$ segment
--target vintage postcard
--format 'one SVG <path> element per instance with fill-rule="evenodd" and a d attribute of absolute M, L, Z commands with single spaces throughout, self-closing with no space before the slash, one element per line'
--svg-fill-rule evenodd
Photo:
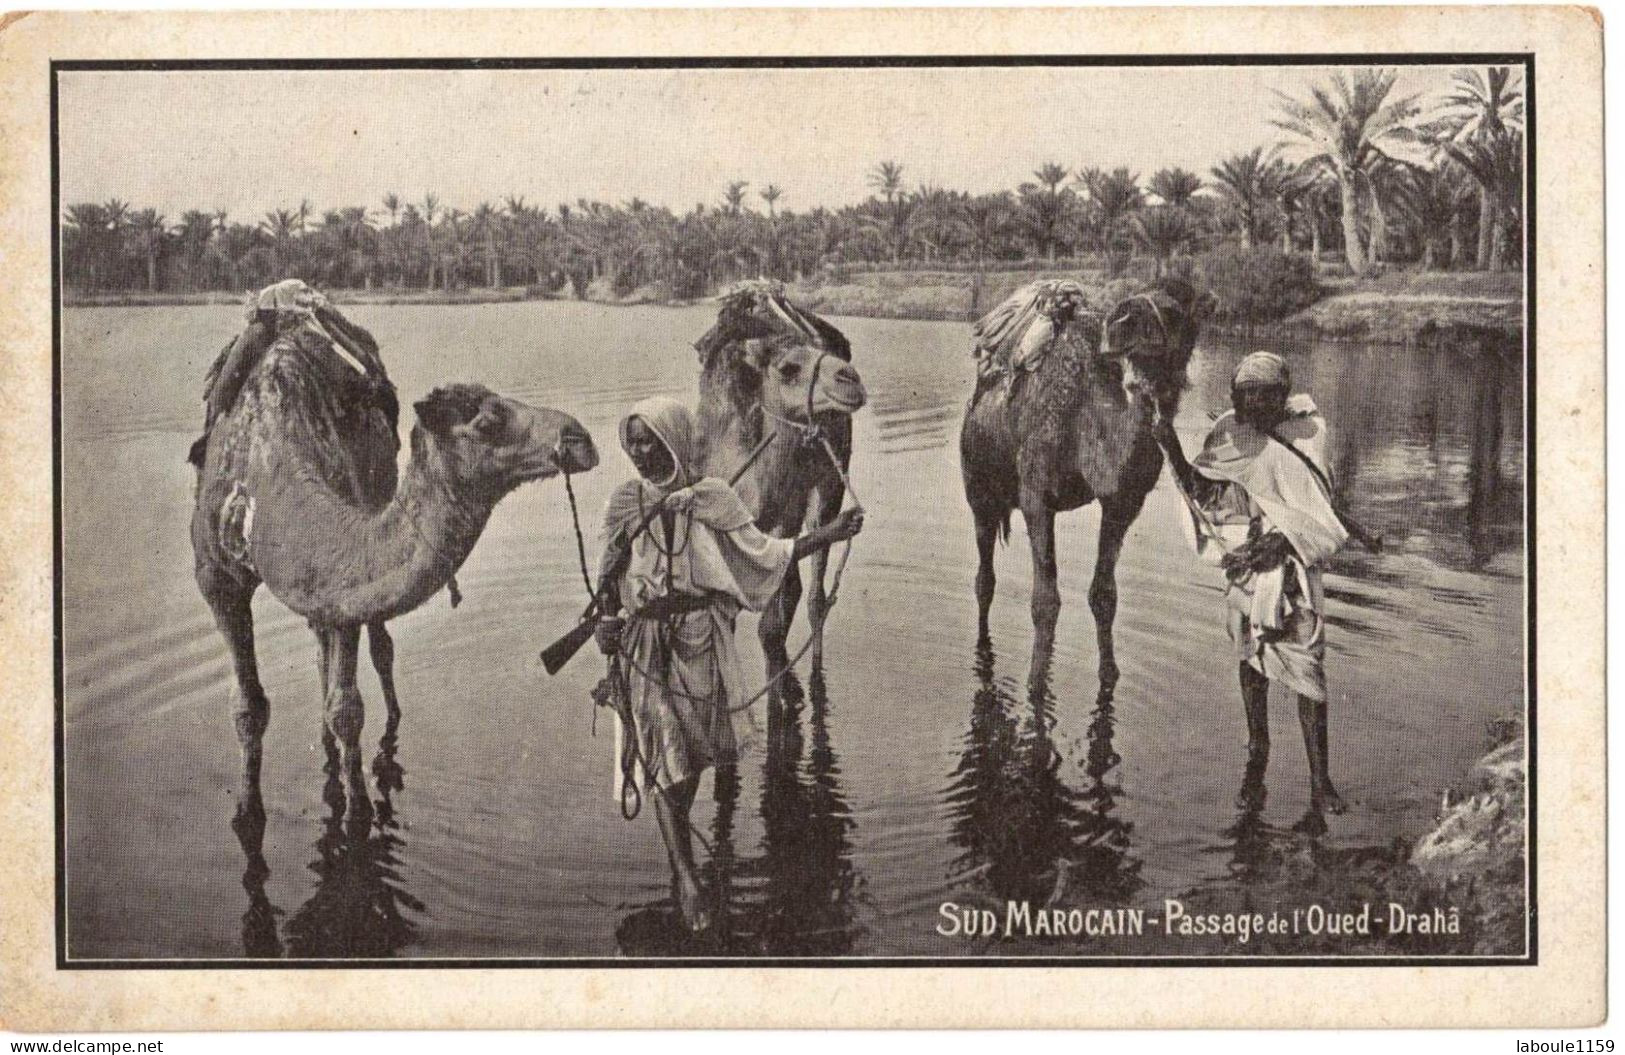
<path fill-rule="evenodd" d="M 1580 8 L 474 12 L 11 16 L 1 32 L 7 424 L 5 812 L 2 1020 L 13 1029 L 738 1025 L 1587 1025 L 1603 1019 L 1601 26 Z"/>

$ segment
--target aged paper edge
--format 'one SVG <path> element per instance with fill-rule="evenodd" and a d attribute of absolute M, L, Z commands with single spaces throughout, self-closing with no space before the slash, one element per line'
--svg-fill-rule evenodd
<path fill-rule="evenodd" d="M 299 13 L 298 34 L 277 14 L 12 14 L 0 21 L 0 211 L 0 255 L 7 279 L 0 317 L 0 406 L 4 406 L 0 485 L 11 500 L 0 509 L 0 628 L 12 701 L 0 722 L 0 935 L 0 1024 L 16 1030 L 545 1027 L 1304 1027 L 1584 1026 L 1604 1020 L 1605 890 L 1603 686 L 1603 326 L 1601 25 L 1595 10 L 1577 7 L 1397 8 L 420 12 Z M 1535 358 L 1537 500 L 1538 634 L 1553 646 L 1539 653 L 1538 966 L 1256 968 L 1258 978 L 1211 967 L 706 968 L 59 971 L 56 961 L 52 553 L 52 498 L 42 466 L 52 463 L 49 64 L 54 60 L 218 58 L 327 58 L 632 56 L 1384 53 L 1406 40 L 1429 52 L 1532 52 L 1536 57 L 1536 257 L 1540 353 Z"/>

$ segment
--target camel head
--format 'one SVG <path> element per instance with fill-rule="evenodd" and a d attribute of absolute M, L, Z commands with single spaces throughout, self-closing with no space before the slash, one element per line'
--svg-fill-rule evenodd
<path fill-rule="evenodd" d="M 414 460 L 434 453 L 452 483 L 460 490 L 496 500 L 524 482 L 543 479 L 562 473 L 586 472 L 598 464 L 598 454 L 588 431 L 572 416 L 550 408 L 536 407 L 495 394 L 479 384 L 456 384 L 439 387 L 414 405 L 418 421 L 411 434 Z"/>
<path fill-rule="evenodd" d="M 1186 371 L 1202 324 L 1218 304 L 1212 293 L 1198 294 L 1187 282 L 1165 278 L 1147 290 L 1119 300 L 1108 313 L 1101 340 L 1100 354 L 1104 359 L 1121 361 L 1124 391 L 1131 400 L 1146 398 L 1153 402 L 1161 414 L 1171 415 L 1187 382 Z"/>
<path fill-rule="evenodd" d="M 724 294 L 717 322 L 696 344 L 702 367 L 702 390 L 725 392 L 734 414 L 744 417 L 758 405 L 768 414 L 804 425 L 822 418 L 851 415 L 865 404 L 867 395 L 858 372 L 850 364 L 850 343 L 837 328 L 813 313 L 796 307 L 786 298 L 779 283 L 759 280 L 742 282 Z"/>
<path fill-rule="evenodd" d="M 867 394 L 858 371 L 842 358 L 818 345 L 792 340 L 756 339 L 744 342 L 734 366 L 735 373 L 747 388 L 752 388 L 764 409 L 769 414 L 801 424 L 809 424 L 823 418 L 853 414 L 866 403 Z"/>

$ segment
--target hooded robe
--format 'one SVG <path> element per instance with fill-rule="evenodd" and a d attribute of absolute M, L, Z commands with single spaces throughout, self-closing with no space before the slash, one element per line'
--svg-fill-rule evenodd
<path fill-rule="evenodd" d="M 1267 571 L 1247 573 L 1229 581 L 1227 592 L 1227 626 L 1239 660 L 1312 700 L 1326 700 L 1322 566 L 1349 538 L 1320 480 L 1299 457 L 1252 426 L 1238 422 L 1232 410 L 1217 419 L 1192 467 L 1203 477 L 1229 486 L 1208 488 L 1200 498 L 1186 497 L 1185 532 L 1198 555 L 1216 566 L 1226 552 L 1246 542 L 1252 534 L 1280 531 L 1294 551 L 1282 565 Z M 1287 418 L 1274 430 L 1277 437 L 1309 457 L 1329 481 L 1326 425 L 1311 397 L 1303 393 L 1287 399 Z"/>
<path fill-rule="evenodd" d="M 669 787 L 714 766 L 736 760 L 741 732 L 753 728 L 748 715 L 730 713 L 749 697 L 733 634 L 738 610 L 761 611 L 776 593 L 793 560 L 794 540 L 771 537 L 760 531 L 738 495 L 724 480 L 694 477 L 698 451 L 697 425 L 690 409 L 672 398 L 656 397 L 637 403 L 619 427 L 624 449 L 631 419 L 640 419 L 669 449 L 677 470 L 663 486 L 639 478 L 624 483 L 611 494 L 604 523 L 605 562 L 613 560 L 626 538 L 662 501 L 672 513 L 669 524 L 659 515 L 633 541 L 618 582 L 620 601 L 629 615 L 620 645 L 627 669 L 630 708 L 645 769 L 645 786 Z M 666 615 L 675 599 L 694 609 Z M 617 718 L 617 759 L 626 732 Z M 615 795 L 620 798 L 622 772 L 615 766 Z"/>

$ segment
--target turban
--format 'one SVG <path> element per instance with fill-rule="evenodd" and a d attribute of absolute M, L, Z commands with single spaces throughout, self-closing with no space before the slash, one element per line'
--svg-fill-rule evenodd
<path fill-rule="evenodd" d="M 1239 386 L 1244 384 L 1290 386 L 1291 382 L 1290 370 L 1285 360 L 1277 354 L 1262 351 L 1249 354 L 1238 365 L 1232 379 L 1232 386 Z"/>

